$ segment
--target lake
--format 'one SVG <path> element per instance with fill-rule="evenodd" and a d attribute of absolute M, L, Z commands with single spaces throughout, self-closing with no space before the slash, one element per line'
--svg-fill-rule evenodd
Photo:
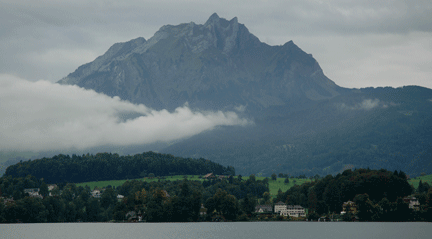
<path fill-rule="evenodd" d="M 398 223 L 339 222 L 235 222 L 233 223 L 57 223 L 35 224 L 0 224 L 0 238 L 17 239 L 29 238 L 36 239 L 62 238 L 67 239 L 77 239 L 86 238 L 99 239 L 142 238 L 156 239 L 175 238 L 244 238 L 252 239 L 259 238 L 281 239 L 284 238 L 291 238 L 348 239 L 371 239 L 375 238 L 384 239 L 394 239 L 401 238 L 405 239 L 414 238 L 418 239 L 425 238 L 431 238 L 432 232 L 432 223 L 408 223 L 404 222 Z"/>

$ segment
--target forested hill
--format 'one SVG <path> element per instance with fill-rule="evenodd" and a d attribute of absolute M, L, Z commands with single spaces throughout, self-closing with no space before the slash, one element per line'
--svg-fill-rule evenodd
<path fill-rule="evenodd" d="M 181 175 L 195 175 L 211 173 L 218 174 L 235 174 L 235 169 L 229 166 L 225 167 L 221 165 L 202 158 L 198 159 L 175 157 L 169 154 L 163 154 L 151 152 L 147 152 L 141 154 L 122 156 L 110 153 L 98 153 L 95 155 L 86 154 L 81 156 L 73 155 L 57 155 L 50 158 L 45 158 L 29 161 L 22 162 L 12 165 L 7 168 L 4 176 L 23 177 L 31 174 L 37 178 L 43 178 L 46 183 L 53 183 L 67 182 L 74 183 L 107 180 L 132 179 L 144 177 L 152 173 L 156 176 Z"/>

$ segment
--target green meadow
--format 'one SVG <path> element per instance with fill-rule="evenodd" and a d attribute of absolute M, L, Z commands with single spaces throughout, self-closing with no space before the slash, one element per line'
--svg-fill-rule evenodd
<path fill-rule="evenodd" d="M 269 177 L 269 184 L 270 194 L 273 196 L 277 195 L 278 190 L 280 189 L 284 192 L 290 188 L 296 185 L 300 185 L 307 182 L 312 181 L 309 179 L 289 178 L 290 183 L 286 184 L 284 182 L 285 178 L 277 178 L 277 180 L 271 180 Z M 77 183 L 76 186 L 88 186 L 92 189 L 96 188 L 101 188 L 105 187 L 109 185 L 117 187 L 120 186 L 128 180 L 110 180 L 108 181 L 87 182 L 81 183 Z M 167 180 L 171 181 L 182 180 L 186 178 L 189 180 L 205 181 L 197 175 L 177 175 L 175 176 L 167 176 L 163 179 L 153 178 L 146 178 L 134 179 L 136 180 L 149 182 L 161 180 Z M 264 180 L 266 177 L 256 177 L 256 180 Z M 250 178 L 246 176 L 242 177 L 243 180 L 247 180 Z"/>
<path fill-rule="evenodd" d="M 284 183 L 285 178 L 278 178 L 275 180 L 271 180 L 269 177 L 269 184 L 270 194 L 273 196 L 277 195 L 278 190 L 280 189 L 284 192 L 296 185 L 300 185 L 311 181 L 312 180 L 307 178 L 305 179 L 293 178 L 289 178 L 289 184 Z M 128 180 L 110 180 L 108 181 L 101 181 L 91 182 L 77 183 L 76 186 L 88 186 L 92 189 L 96 188 L 101 188 L 105 187 L 109 185 L 117 187 L 120 186 Z M 149 182 L 161 180 L 167 180 L 171 181 L 182 180 L 186 178 L 189 180 L 204 181 L 199 175 L 178 175 L 174 176 L 167 176 L 162 179 L 154 178 L 146 178 L 134 179 L 136 180 Z M 432 186 L 432 174 L 430 175 L 421 176 L 414 178 L 410 179 L 409 182 L 411 184 L 416 188 L 417 188 L 420 180 L 427 183 Z M 265 177 L 256 177 L 256 180 L 261 180 L 265 179 Z M 247 180 L 250 178 L 247 176 L 243 176 L 242 179 Z"/>
<path fill-rule="evenodd" d="M 418 187 L 420 180 L 424 183 L 425 182 L 427 182 L 431 187 L 432 185 L 432 174 L 429 175 L 421 176 L 414 178 L 410 179 L 408 182 L 414 186 L 414 188 L 418 188 Z"/>

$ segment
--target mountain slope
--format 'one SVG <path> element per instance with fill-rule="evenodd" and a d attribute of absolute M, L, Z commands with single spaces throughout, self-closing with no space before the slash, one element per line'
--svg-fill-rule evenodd
<path fill-rule="evenodd" d="M 143 38 L 138 38 L 125 43 L 114 44 L 106 53 L 92 62 L 81 67 L 58 82 L 62 84 L 74 84 L 113 96 L 117 96 L 135 103 L 142 103 L 155 109 L 165 109 L 172 110 L 186 102 L 192 107 L 215 110 L 230 109 L 244 105 L 252 113 L 256 110 L 266 108 L 273 105 L 284 105 L 290 101 L 318 100 L 334 97 L 344 90 L 335 84 L 324 75 L 319 65 L 313 57 L 305 53 L 291 41 L 281 46 L 270 46 L 261 42 L 234 18 L 228 21 L 213 14 L 204 25 L 198 25 L 194 23 L 164 26 L 147 41 Z"/>

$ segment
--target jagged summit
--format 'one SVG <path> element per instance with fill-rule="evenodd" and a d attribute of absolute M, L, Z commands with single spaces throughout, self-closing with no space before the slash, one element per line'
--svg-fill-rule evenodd
<path fill-rule="evenodd" d="M 114 44 L 106 53 L 90 63 L 81 66 L 75 71 L 58 82 L 62 84 L 74 84 L 136 103 L 141 103 L 156 109 L 173 109 L 187 102 L 193 107 L 216 110 L 223 109 L 233 109 L 240 105 L 248 105 L 248 110 L 265 108 L 275 105 L 284 105 L 299 99 L 316 100 L 330 98 L 339 94 L 341 89 L 325 76 L 315 60 L 290 41 L 282 46 L 270 46 L 261 42 L 235 17 L 228 21 L 215 13 L 203 24 L 188 23 L 162 26 L 148 41 L 141 37 L 127 42 Z"/>
<path fill-rule="evenodd" d="M 204 25 L 205 26 L 212 25 L 216 23 L 217 22 L 219 22 L 220 18 L 217 13 L 213 13 L 209 18 Z"/>

